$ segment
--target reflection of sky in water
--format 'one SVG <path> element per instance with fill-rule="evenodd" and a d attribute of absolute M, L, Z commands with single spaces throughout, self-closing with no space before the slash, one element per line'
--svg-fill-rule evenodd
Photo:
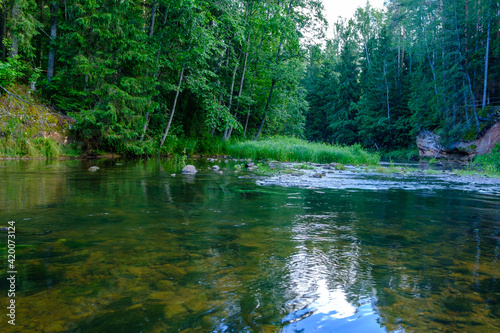
<path fill-rule="evenodd" d="M 291 300 L 284 305 L 288 314 L 281 319 L 284 326 L 283 332 L 332 332 L 336 331 L 347 332 L 385 332 L 379 323 L 379 316 L 375 311 L 372 304 L 375 299 L 375 293 L 369 273 L 364 272 L 358 266 L 360 259 L 360 250 L 357 239 L 352 228 L 347 227 L 351 236 L 347 239 L 342 237 L 343 230 L 335 225 L 333 215 L 302 215 L 292 228 L 293 238 L 298 243 L 296 253 L 292 255 L 287 264 L 289 273 L 289 283 L 286 297 Z M 327 232 L 330 241 L 326 247 L 322 236 Z M 357 289 L 350 293 L 349 289 Z"/>
<path fill-rule="evenodd" d="M 347 299 L 347 295 L 342 289 L 330 290 L 327 285 L 327 281 L 324 279 L 317 282 L 317 288 L 315 293 L 317 297 L 314 301 L 308 304 L 303 308 L 292 312 L 284 317 L 282 321 L 285 325 L 283 332 L 346 332 L 386 332 L 379 323 L 379 316 L 374 310 L 370 299 L 359 300 L 356 305 L 351 304 Z"/>
<path fill-rule="evenodd" d="M 362 332 L 444 332 L 499 332 L 500 298 L 498 273 L 500 204 L 499 196 L 482 193 L 500 193 L 500 185 L 468 182 L 467 177 L 458 177 L 452 182 L 442 176 L 389 175 L 337 172 L 320 179 L 311 177 L 312 169 L 304 176 L 284 176 L 288 186 L 255 186 L 253 179 L 239 178 L 241 174 L 201 172 L 190 178 L 183 175 L 172 177 L 173 169 L 160 170 L 156 161 L 129 163 L 127 169 L 109 164 L 96 173 L 89 173 L 80 161 L 66 161 L 46 170 L 45 162 L 22 163 L 31 169 L 8 168 L 0 181 L 0 202 L 4 221 L 14 219 L 19 230 L 18 262 L 26 273 L 21 274 L 19 301 L 26 305 L 19 308 L 19 320 L 31 327 L 17 327 L 18 332 L 64 331 L 101 332 Z M 49 328 L 54 322 L 63 327 L 58 330 Z"/>

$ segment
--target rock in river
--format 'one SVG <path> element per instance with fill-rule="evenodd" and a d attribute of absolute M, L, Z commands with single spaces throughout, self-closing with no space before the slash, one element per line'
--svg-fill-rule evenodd
<path fill-rule="evenodd" d="M 100 168 L 96 166 L 92 166 L 87 170 L 94 172 L 100 169 Z"/>
<path fill-rule="evenodd" d="M 185 174 L 193 174 L 197 173 L 197 172 L 196 168 L 192 165 L 187 165 L 182 169 L 182 173 Z"/>

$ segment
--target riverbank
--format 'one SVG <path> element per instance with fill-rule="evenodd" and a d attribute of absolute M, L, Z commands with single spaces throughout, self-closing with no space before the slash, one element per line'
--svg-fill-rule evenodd
<path fill-rule="evenodd" d="M 439 176 L 469 179 L 471 181 L 479 179 L 491 179 L 500 178 L 500 174 L 494 164 L 484 164 L 488 162 L 481 161 L 483 164 L 476 163 L 464 166 L 432 161 L 422 161 L 418 163 L 399 163 L 375 161 L 374 155 L 365 155 L 357 160 L 366 162 L 357 164 L 355 159 L 349 159 L 352 153 L 347 147 L 340 148 L 349 153 L 334 160 L 339 161 L 350 161 L 351 163 L 330 162 L 326 163 L 319 163 L 301 159 L 296 156 L 289 154 L 287 159 L 266 158 L 276 155 L 262 153 L 257 150 L 244 151 L 240 148 L 249 146 L 258 147 L 260 142 L 240 142 L 235 144 L 239 151 L 231 150 L 234 155 L 224 154 L 173 154 L 161 157 L 145 157 L 145 159 L 166 158 L 175 160 L 180 169 L 190 160 L 195 161 L 205 161 L 210 169 L 214 165 L 220 166 L 222 171 L 246 171 L 250 174 L 265 177 L 272 177 L 278 174 L 286 174 L 296 176 L 305 174 L 318 178 L 322 178 L 326 172 L 342 174 L 359 173 L 410 176 Z M 96 155 L 74 154 L 75 150 L 71 150 L 73 155 L 46 156 L 30 157 L 25 156 L 5 157 L 0 157 L 0 161 L 25 160 L 72 160 L 77 159 L 93 161 L 98 165 L 103 162 L 116 159 L 123 160 L 128 158 L 112 153 L 101 153 Z M 244 166 L 250 163 L 253 164 L 250 170 Z M 335 149 L 327 146 L 325 149 Z M 267 146 L 260 144 L 263 148 Z"/>

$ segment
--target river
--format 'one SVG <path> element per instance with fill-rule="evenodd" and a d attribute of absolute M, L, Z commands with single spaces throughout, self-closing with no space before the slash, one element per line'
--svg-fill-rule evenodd
<path fill-rule="evenodd" d="M 69 161 L 0 161 L 0 225 L 5 228 L 15 223 L 15 262 L 8 261 L 8 231 L 0 232 L 1 264 L 0 325 L 2 332 L 375 332 L 500 332 L 500 285 L 498 267 L 500 248 L 500 185 L 424 175 L 388 175 L 350 171 L 325 173 L 321 179 L 310 175 L 318 170 L 306 170 L 303 175 L 284 174 L 266 177 L 244 171 L 236 172 L 233 163 L 217 162 L 224 170 L 222 174 L 207 169 L 214 163 L 191 161 L 200 171 L 195 175 L 182 175 L 174 160 L 123 161 L 119 160 Z M 9 296 L 8 263 L 15 265 L 15 298 Z M 10 299 L 15 299 L 15 326 L 7 324 Z M 92 164 L 101 167 L 96 173 L 87 170 Z"/>

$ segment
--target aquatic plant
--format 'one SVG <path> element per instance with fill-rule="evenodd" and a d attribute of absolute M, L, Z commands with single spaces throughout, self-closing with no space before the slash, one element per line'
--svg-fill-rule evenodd
<path fill-rule="evenodd" d="M 247 141 L 234 143 L 228 146 L 227 151 L 231 156 L 239 158 L 264 159 L 272 159 L 284 162 L 342 163 L 343 164 L 357 164 L 376 165 L 380 160 L 380 156 L 375 153 L 370 153 L 365 150 L 359 145 L 348 146 L 330 145 L 322 143 L 312 143 L 301 139 L 279 136 L 277 136 L 258 141 Z"/>

